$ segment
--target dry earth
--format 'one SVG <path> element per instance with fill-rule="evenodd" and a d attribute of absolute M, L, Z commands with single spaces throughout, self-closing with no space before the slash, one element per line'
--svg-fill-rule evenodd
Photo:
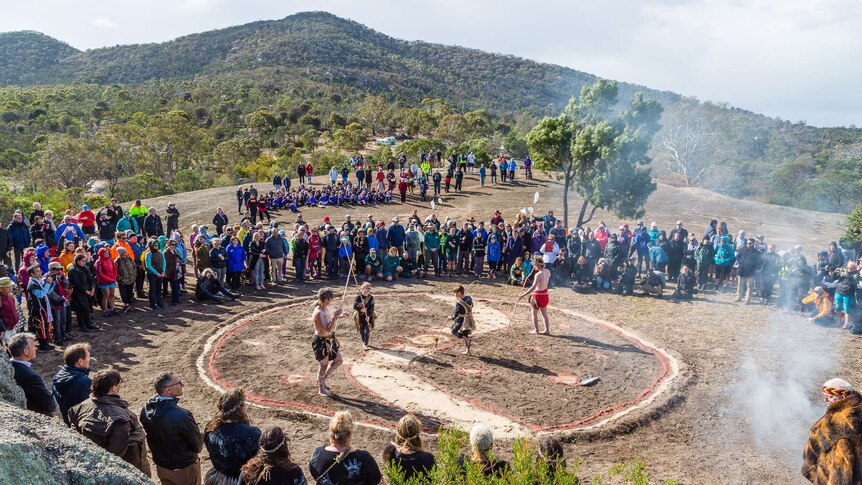
<path fill-rule="evenodd" d="M 610 295 L 579 295 L 567 289 L 554 289 L 551 298 L 556 305 L 616 323 L 649 339 L 684 363 L 686 385 L 677 401 L 651 420 L 644 420 L 622 432 L 577 439 L 567 445 L 567 453 L 580 458 L 583 478 L 608 470 L 614 464 L 642 458 L 655 479 L 674 478 L 689 484 L 764 483 L 804 483 L 798 472 L 807 428 L 824 408 L 817 400 L 819 383 L 835 374 L 862 384 L 862 366 L 855 357 L 862 348 L 860 341 L 835 329 L 813 328 L 799 318 L 758 306 L 740 306 L 727 294 L 705 294 L 690 303 Z M 182 374 L 185 387 L 184 405 L 192 409 L 202 427 L 212 415 L 217 392 L 197 376 L 196 363 L 209 336 L 220 326 L 276 305 L 284 306 L 315 293 L 320 284 L 286 285 L 265 293 L 248 291 L 239 302 L 220 307 L 194 304 L 187 296 L 180 306 L 156 312 L 142 311 L 125 318 L 99 319 L 101 330 L 85 337 L 93 344 L 94 369 L 112 366 L 124 373 L 124 397 L 138 410 L 152 393 L 149 382 L 157 372 L 170 368 Z M 699 235 L 711 217 L 728 221 L 731 232 L 743 228 L 783 245 L 802 244 L 809 255 L 841 234 L 844 216 L 804 211 L 733 199 L 701 190 L 661 186 L 647 204 L 645 220 L 669 229 L 678 218 Z M 308 335 L 285 338 L 279 330 L 263 325 L 244 338 L 258 342 L 237 352 L 231 378 L 253 386 L 295 375 L 313 375 L 315 363 L 297 352 L 307 353 Z M 479 188 L 475 178 L 465 179 L 465 193 L 445 195 L 436 212 L 442 217 L 484 216 L 498 208 L 507 218 L 531 203 L 536 189 L 542 195 L 536 211 L 552 208 L 560 215 L 561 197 L 559 184 L 546 180 L 520 181 L 514 186 Z M 302 463 L 325 438 L 326 421 L 281 410 L 254 408 L 250 415 L 258 426 L 282 425 L 291 435 L 293 456 Z M 169 199 L 178 203 L 183 227 L 210 220 L 215 207 L 221 204 L 235 221 L 235 188 L 220 188 L 144 201 L 162 211 Z M 362 220 L 369 212 L 378 217 L 407 216 L 415 208 L 422 216 L 429 212 L 428 204 L 411 203 L 360 209 L 306 210 L 305 220 L 320 221 L 325 213 L 337 220 L 347 212 Z M 453 279 L 376 284 L 378 293 L 408 292 L 447 294 Z M 462 368 L 481 367 L 487 358 L 501 359 L 501 348 L 477 346 L 475 358 L 448 353 L 439 360 Z M 357 433 L 355 443 L 378 455 L 390 438 L 388 431 L 363 426 Z M 511 299 L 517 290 L 487 279 L 471 286 L 472 294 L 502 300 Z M 47 380 L 61 364 L 60 351 L 39 354 L 37 368 Z M 530 389 L 501 390 L 501 399 L 517 400 Z M 525 362 L 527 366 L 555 367 L 553 355 L 546 360 Z M 354 341 L 346 351 L 348 361 L 358 358 L 359 350 Z M 303 322 L 311 308 L 297 308 L 293 321 Z M 527 334 L 526 322 L 518 322 L 516 335 Z M 598 214 L 612 226 L 619 224 L 611 215 Z M 363 403 L 341 404 L 365 412 Z M 292 221 L 290 213 L 281 213 L 278 220 Z M 260 357 L 284 351 L 271 361 Z M 547 412 L 562 412 L 549 402 Z"/>

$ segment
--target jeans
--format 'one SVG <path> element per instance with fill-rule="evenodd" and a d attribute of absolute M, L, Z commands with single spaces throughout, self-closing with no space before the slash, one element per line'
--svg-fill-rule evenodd
<path fill-rule="evenodd" d="M 264 284 L 265 272 L 265 263 L 264 258 L 258 258 L 253 271 L 252 275 L 252 279 L 256 287 L 257 286 L 261 286 Z"/>
<path fill-rule="evenodd" d="M 235 291 L 240 288 L 241 283 L 241 271 L 227 271 L 227 285 L 231 290 Z"/>
<path fill-rule="evenodd" d="M 457 271 L 459 274 L 465 272 L 469 270 L 469 266 L 470 250 L 459 250 L 458 254 L 457 265 Z"/>
<path fill-rule="evenodd" d="M 205 289 L 200 290 L 203 297 L 202 301 L 213 301 L 220 302 L 222 301 L 219 295 L 226 296 L 232 300 L 236 298 L 236 296 L 228 290 L 223 287 L 215 293 L 213 293 Z"/>
<path fill-rule="evenodd" d="M 176 304 L 180 303 L 180 279 L 174 279 L 169 281 L 171 289 L 171 303 L 175 305 Z"/>
<path fill-rule="evenodd" d="M 604 290 L 610 289 L 610 282 L 605 280 L 600 276 L 596 276 L 596 284 L 598 289 L 606 289 Z"/>
<path fill-rule="evenodd" d="M 138 297 L 143 298 L 144 294 L 143 285 L 144 287 L 144 282 L 146 275 L 146 273 L 142 266 L 137 265 L 137 272 L 135 285 L 135 289 Z"/>
<path fill-rule="evenodd" d="M 474 272 L 477 277 L 481 277 L 483 272 L 484 262 L 484 255 L 474 255 Z"/>
<path fill-rule="evenodd" d="M 305 257 L 298 257 L 294 256 L 294 263 L 296 274 L 297 280 L 301 280 L 305 278 L 306 262 Z"/>
<path fill-rule="evenodd" d="M 62 343 L 65 337 L 65 329 L 66 315 L 68 308 L 64 305 L 62 305 L 58 308 L 52 308 L 52 312 L 54 331 L 54 340 L 58 345 Z"/>
<path fill-rule="evenodd" d="M 221 267 L 223 268 L 212 268 L 214 272 L 215 272 L 220 283 L 224 284 L 226 272 L 226 267 Z"/>
<path fill-rule="evenodd" d="M 329 277 L 336 277 L 338 272 L 338 256 L 336 251 L 327 251 L 325 256 L 326 262 L 327 273 Z"/>

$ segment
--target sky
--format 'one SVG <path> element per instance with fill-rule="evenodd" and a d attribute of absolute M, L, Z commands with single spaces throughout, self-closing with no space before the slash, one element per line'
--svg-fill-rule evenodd
<path fill-rule="evenodd" d="M 163 42 L 183 35 L 260 20 L 277 19 L 301 11 L 322 10 L 354 20 L 393 37 L 469 47 L 563 65 L 599 76 L 681 93 L 704 101 L 725 102 L 738 107 L 791 121 L 804 121 L 813 126 L 862 125 L 862 27 L 862 0 L 545 0 L 364 0 L 146 0 L 84 0 L 77 2 L 50 0 L 0 0 L 0 31 L 37 30 L 82 49 L 134 43 Z"/>

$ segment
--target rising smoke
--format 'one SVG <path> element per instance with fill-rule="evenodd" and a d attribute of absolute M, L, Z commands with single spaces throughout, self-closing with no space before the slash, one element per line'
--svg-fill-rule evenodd
<path fill-rule="evenodd" d="M 807 440 L 810 427 L 823 415 L 826 405 L 820 399 L 819 389 L 826 379 L 837 376 L 831 374 L 841 366 L 835 348 L 839 334 L 836 330 L 822 328 L 797 317 L 771 310 L 759 334 L 754 334 L 744 345 L 739 366 L 729 386 L 727 422 L 726 430 L 731 433 L 742 433 L 751 440 L 759 455 L 771 460 L 776 460 L 790 467 L 801 465 L 803 448 Z"/>

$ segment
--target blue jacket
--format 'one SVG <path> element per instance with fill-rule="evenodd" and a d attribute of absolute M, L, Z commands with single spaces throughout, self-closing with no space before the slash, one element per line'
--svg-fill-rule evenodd
<path fill-rule="evenodd" d="M 502 254 L 501 250 L 501 246 L 498 239 L 496 237 L 492 237 L 488 243 L 486 248 L 487 254 L 487 262 L 500 262 Z"/>
<path fill-rule="evenodd" d="M 76 236 L 80 239 L 86 239 L 85 235 L 77 224 L 71 223 L 67 224 L 63 223 L 64 224 L 60 224 L 55 232 L 55 239 L 58 243 L 62 245 L 63 241 L 74 241 Z M 68 233 L 63 235 L 67 228 L 73 229 L 72 233 Z"/>
<path fill-rule="evenodd" d="M 343 258 L 350 259 L 352 256 L 353 251 L 352 250 L 352 246 L 350 245 L 339 245 L 338 252 L 338 254 L 339 258 Z"/>
<path fill-rule="evenodd" d="M 668 258 L 666 253 L 660 246 L 657 245 L 650 247 L 648 253 L 651 264 L 655 266 L 655 265 L 668 262 Z"/>
<path fill-rule="evenodd" d="M 632 244 L 635 249 L 639 255 L 643 256 L 648 254 L 649 250 L 650 237 L 646 231 L 639 231 L 633 238 Z"/>
<path fill-rule="evenodd" d="M 67 413 L 70 408 L 82 402 L 88 398 L 90 393 L 91 381 L 88 375 L 91 369 L 86 368 L 78 368 L 65 365 L 57 373 L 52 380 L 52 393 L 59 406 L 61 416 L 65 423 L 69 426 L 69 421 Z"/>
<path fill-rule="evenodd" d="M 721 266 L 730 266 L 733 262 L 734 258 L 734 254 L 732 249 L 730 245 L 725 244 L 717 247 L 715 251 L 714 261 L 716 265 Z"/>
<path fill-rule="evenodd" d="M 23 222 L 17 222 L 13 221 L 7 228 L 13 247 L 20 250 L 30 245 L 31 241 L 31 236 L 28 227 Z"/>
<path fill-rule="evenodd" d="M 399 224 L 398 225 L 392 224 L 389 228 L 386 233 L 386 238 L 390 246 L 401 246 L 404 244 L 405 236 L 405 230 L 403 226 Z"/>
<path fill-rule="evenodd" d="M 134 234 L 139 232 L 138 224 L 135 218 L 128 217 L 123 216 L 117 223 L 116 226 L 116 230 L 119 232 L 124 232 L 128 230 L 132 230 Z"/>
<path fill-rule="evenodd" d="M 242 245 L 235 245 L 230 244 L 226 250 L 228 254 L 228 271 L 235 272 L 240 272 L 244 270 L 245 254 L 244 249 Z"/>

